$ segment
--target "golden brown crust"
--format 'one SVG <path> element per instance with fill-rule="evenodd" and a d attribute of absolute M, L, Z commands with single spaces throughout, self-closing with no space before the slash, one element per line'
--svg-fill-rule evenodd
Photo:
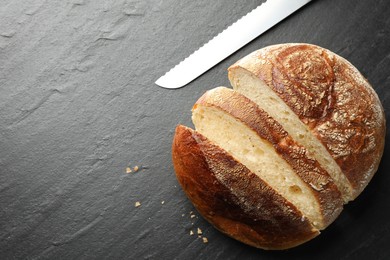
<path fill-rule="evenodd" d="M 230 236 L 249 245 L 266 249 L 284 249 L 293 247 L 311 239 L 320 234 L 301 213 L 291 203 L 286 200 L 259 178 L 222 149 L 208 141 L 205 137 L 193 130 L 183 126 L 177 126 L 175 134 L 172 149 L 173 162 L 177 178 L 183 189 L 199 212 L 218 229 Z"/>
<path fill-rule="evenodd" d="M 348 179 L 355 191 L 354 198 L 364 189 L 377 169 L 384 149 L 385 121 L 383 109 L 377 95 L 369 84 L 353 65 L 341 57 L 325 49 L 314 45 L 302 44 L 282 44 L 268 47 L 255 52 L 242 59 L 229 68 L 229 72 L 239 67 L 245 69 L 265 82 L 299 117 L 311 130 L 315 136 L 319 139 L 336 161 Z"/>
<path fill-rule="evenodd" d="M 323 223 L 317 223 L 323 229 L 332 222 L 342 212 L 343 201 L 340 193 L 332 178 L 328 174 L 315 159 L 309 157 L 305 148 L 294 141 L 290 135 L 285 131 L 281 125 L 258 106 L 248 98 L 235 91 L 223 87 L 219 87 L 207 92 L 197 101 L 196 105 L 215 107 L 229 114 L 246 125 L 255 132 L 262 138 L 272 144 L 276 151 L 292 168 L 295 172 L 307 185 L 319 203 L 321 212 L 323 219 Z"/>

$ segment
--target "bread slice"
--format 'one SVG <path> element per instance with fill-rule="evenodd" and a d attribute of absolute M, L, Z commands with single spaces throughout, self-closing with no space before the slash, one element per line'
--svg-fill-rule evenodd
<path fill-rule="evenodd" d="M 317 236 L 319 232 L 297 208 L 279 194 L 260 178 L 222 149 L 197 132 L 180 125 L 176 129 L 172 147 L 173 161 L 177 178 L 187 195 L 201 215 L 222 232 L 242 242 L 255 247 L 266 249 L 284 249 L 293 247 L 303 243 Z"/>
<path fill-rule="evenodd" d="M 295 140 L 307 148 L 310 155 L 320 162 L 323 168 L 331 175 L 342 194 L 345 202 L 352 200 L 357 197 L 368 183 L 377 169 L 383 152 L 385 131 L 385 122 L 383 110 L 376 94 L 368 83 L 352 64 L 339 56 L 325 49 L 310 44 L 284 44 L 266 47 L 245 57 L 229 68 L 229 79 L 234 89 L 243 94 L 255 102 L 280 123 Z"/>
<path fill-rule="evenodd" d="M 277 122 L 250 100 L 242 95 L 230 89 L 220 87 L 209 91 L 200 98 L 193 108 L 193 115 L 192 119 L 197 131 L 219 146 L 257 175 L 280 194 L 298 208 L 311 222 L 317 229 L 323 229 L 336 218 L 342 209 L 341 195 L 332 179 L 316 160 L 308 157 L 305 148 L 297 144 Z"/>
<path fill-rule="evenodd" d="M 342 194 L 344 202 L 347 202 L 353 199 L 353 190 L 352 186 L 346 177 L 342 172 L 340 167 L 332 157 L 325 147 L 314 135 L 310 130 L 291 109 L 273 90 L 269 88 L 265 82 L 261 80 L 252 73 L 238 65 L 230 68 L 229 71 L 229 78 L 235 90 L 249 98 L 264 109 L 267 113 L 280 123 L 283 127 L 292 137 L 295 140 L 305 147 L 310 155 L 315 158 L 330 175 L 331 175 Z"/>

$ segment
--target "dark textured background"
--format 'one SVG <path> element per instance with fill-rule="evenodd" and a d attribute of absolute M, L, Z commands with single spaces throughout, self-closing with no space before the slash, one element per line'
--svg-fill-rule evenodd
<path fill-rule="evenodd" d="M 389 144 L 385 149 L 384 159 L 372 182 L 358 199 L 346 206 L 342 214 L 321 236 L 298 248 L 280 252 L 269 252 L 248 247 L 221 234 L 200 217 L 177 184 L 171 161 L 171 141 L 175 126 L 180 123 L 191 126 L 190 109 L 199 96 L 208 89 L 221 85 L 229 85 L 226 70 L 233 62 L 255 50 L 267 45 L 286 42 L 304 42 L 316 44 L 329 49 L 350 60 L 372 84 L 378 93 L 386 111 L 390 109 L 389 93 L 390 79 L 390 1 L 316 0 L 219 64 L 184 88 L 172 91 L 157 87 L 153 82 L 189 54 L 263 1 L 183 0 L 95 0 L 0 0 L 0 259 L 369 259 L 390 259 L 390 175 Z M 188 234 L 199 227 L 210 243 Z M 137 173 L 126 173 L 126 167 L 140 166 Z M 141 207 L 134 207 L 139 200 Z"/>

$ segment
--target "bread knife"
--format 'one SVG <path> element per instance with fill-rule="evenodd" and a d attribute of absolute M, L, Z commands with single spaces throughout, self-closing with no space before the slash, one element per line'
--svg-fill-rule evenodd
<path fill-rule="evenodd" d="M 212 39 L 207 43 L 173 68 L 163 76 L 158 79 L 155 83 L 163 88 L 174 89 L 182 87 L 189 83 L 230 55 L 287 17 L 312 0 L 268 0 L 238 20 Z"/>

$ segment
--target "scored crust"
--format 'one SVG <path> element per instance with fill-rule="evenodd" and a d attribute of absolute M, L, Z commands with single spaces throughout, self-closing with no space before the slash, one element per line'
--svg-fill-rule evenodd
<path fill-rule="evenodd" d="M 196 103 L 194 107 L 194 114 L 200 106 L 214 107 L 223 111 L 237 120 L 241 122 L 254 132 L 261 138 L 269 142 L 280 156 L 290 165 L 293 170 L 307 186 L 311 192 L 310 196 L 314 196 L 318 202 L 322 223 L 314 223 L 316 227 L 323 229 L 331 223 L 341 213 L 343 206 L 343 202 L 340 192 L 332 179 L 328 174 L 315 159 L 309 157 L 305 148 L 295 142 L 282 126 L 251 100 L 235 91 L 224 87 L 219 87 L 206 92 Z"/>
<path fill-rule="evenodd" d="M 287 249 L 303 243 L 317 236 L 319 232 L 294 206 L 243 165 L 237 161 L 225 151 L 209 141 L 205 137 L 189 128 L 179 125 L 176 129 L 172 147 L 172 157 L 177 178 L 183 189 L 201 215 L 222 232 L 242 242 L 255 247 L 266 249 Z"/>
<path fill-rule="evenodd" d="M 354 189 L 350 199 L 354 199 L 361 193 L 377 170 L 384 149 L 385 121 L 383 108 L 376 93 L 365 79 L 354 66 L 343 58 L 323 48 L 314 45 L 304 44 L 283 44 L 266 47 L 245 57 L 229 68 L 229 77 L 234 87 L 236 83 L 232 75 L 235 69 L 242 68 L 248 71 L 256 77 L 264 82 L 281 98 L 311 131 L 325 147 L 337 163 Z"/>

